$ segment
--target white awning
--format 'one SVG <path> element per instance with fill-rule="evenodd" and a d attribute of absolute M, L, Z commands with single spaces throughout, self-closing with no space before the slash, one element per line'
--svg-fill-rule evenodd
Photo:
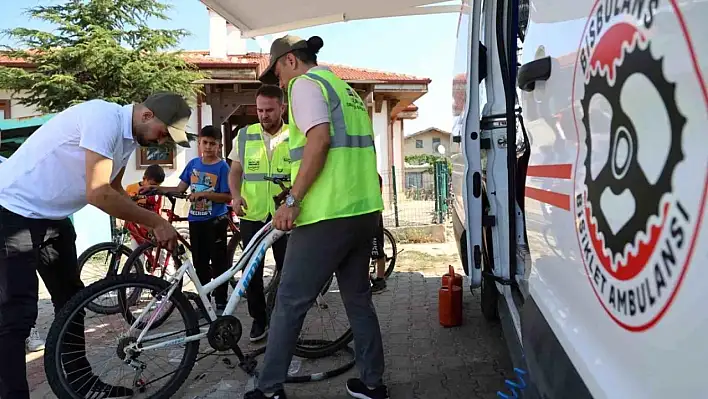
<path fill-rule="evenodd" d="M 322 0 L 200 0 L 206 5 L 240 30 L 243 38 L 248 38 L 326 24 L 355 20 L 402 16 L 447 13 L 456 13 L 460 11 L 460 5 L 439 5 L 450 1 L 419 0 Z"/>

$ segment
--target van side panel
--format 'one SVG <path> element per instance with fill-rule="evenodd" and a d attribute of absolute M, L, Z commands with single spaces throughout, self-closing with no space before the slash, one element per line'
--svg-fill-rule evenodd
<path fill-rule="evenodd" d="M 708 227 L 704 220 L 708 183 L 708 87 L 704 75 L 708 73 L 708 1 L 648 0 L 644 1 L 576 0 L 571 3 L 557 0 L 531 0 L 529 22 L 521 63 L 551 57 L 551 76 L 520 96 L 531 148 L 526 186 L 526 222 L 533 269 L 528 280 L 534 305 L 547 323 L 562 349 L 557 356 L 564 352 L 594 398 L 660 398 L 702 396 L 704 373 L 708 368 L 708 312 L 703 311 L 708 300 L 705 283 L 708 279 Z M 529 342 L 525 348 L 538 367 L 549 367 L 541 381 L 550 382 L 555 365 L 543 360 L 544 344 Z"/>

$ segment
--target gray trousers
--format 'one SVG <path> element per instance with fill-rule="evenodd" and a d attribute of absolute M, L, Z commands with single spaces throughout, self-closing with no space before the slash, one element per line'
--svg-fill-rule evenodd
<path fill-rule="evenodd" d="M 271 393 L 283 387 L 296 343 L 306 315 L 329 277 L 335 272 L 341 295 L 354 336 L 355 358 L 362 382 L 371 387 L 381 386 L 384 367 L 384 357 L 380 327 L 371 296 L 369 273 L 372 239 L 379 220 L 379 211 L 359 216 L 329 220 L 295 228 L 290 235 L 274 310 L 271 317 L 267 348 L 257 386 L 262 392 Z"/>

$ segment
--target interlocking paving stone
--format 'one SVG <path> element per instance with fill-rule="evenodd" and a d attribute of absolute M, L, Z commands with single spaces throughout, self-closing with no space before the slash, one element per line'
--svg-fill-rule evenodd
<path fill-rule="evenodd" d="M 512 368 L 499 324 L 486 322 L 480 312 L 478 292 L 473 296 L 466 287 L 463 294 L 464 308 L 464 321 L 462 327 L 444 328 L 439 325 L 437 304 L 440 275 L 446 271 L 446 264 L 435 270 L 437 275 L 425 275 L 415 272 L 396 272 L 389 278 L 387 291 L 374 297 L 383 337 L 386 360 L 385 378 L 392 399 L 495 398 L 497 390 L 503 389 L 504 379 L 510 377 Z M 175 398 L 239 398 L 244 391 L 248 378 L 239 368 L 229 368 L 222 360 L 226 356 L 236 365 L 235 355 L 211 356 L 200 360 Z M 355 368 L 339 376 L 325 381 L 286 385 L 289 397 L 301 399 L 329 399 L 348 398 L 344 386 L 346 379 L 358 376 Z M 32 398 L 54 398 L 45 378 L 41 354 L 30 354 L 27 366 Z M 301 373 L 321 371 L 344 364 L 352 357 L 342 352 L 335 357 L 314 361 L 301 358 Z M 53 310 L 46 291 L 41 283 L 40 314 L 37 325 L 45 336 L 53 317 Z M 250 330 L 250 320 L 244 303 L 236 314 L 244 324 L 244 337 L 241 341 L 245 351 L 257 347 L 247 342 L 246 336 Z M 199 347 L 201 352 L 208 351 L 208 344 L 204 340 Z M 204 379 L 194 379 L 204 373 Z"/>

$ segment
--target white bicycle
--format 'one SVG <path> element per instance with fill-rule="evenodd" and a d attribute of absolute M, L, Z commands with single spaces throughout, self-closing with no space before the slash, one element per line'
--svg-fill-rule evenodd
<path fill-rule="evenodd" d="M 247 246 L 238 262 L 223 274 L 202 287 L 185 248 L 190 246 L 182 239 L 174 255 L 176 272 L 167 279 L 141 274 L 125 274 L 106 278 L 87 287 L 71 299 L 56 316 L 47 337 L 44 362 L 48 383 L 59 398 L 84 398 L 87 394 L 107 396 L 106 384 L 131 390 L 132 394 L 152 398 L 169 398 L 180 389 L 198 360 L 215 352 L 232 351 L 238 359 L 238 366 L 249 375 L 254 374 L 257 363 L 253 354 L 245 354 L 238 344 L 243 330 L 240 320 L 234 315 L 251 279 L 264 257 L 267 249 L 286 233 L 273 228 L 272 223 L 267 223 Z M 327 299 L 337 300 L 340 295 L 326 295 L 332 291 L 338 291 L 336 279 L 330 279 L 318 296 L 305 321 L 314 321 L 311 331 L 321 334 L 332 328 L 335 338 L 311 338 L 303 328 L 294 353 L 297 357 L 316 358 L 326 356 L 345 348 L 354 339 L 343 306 Z M 217 316 L 207 295 L 228 281 L 242 269 L 242 274 L 229 299 L 223 315 Z M 107 315 L 90 312 L 89 306 L 98 297 L 112 297 L 117 299 L 120 312 Z M 168 360 L 163 364 L 176 366 L 176 370 L 160 376 L 155 375 L 156 367 L 150 360 L 162 352 Z M 118 331 L 117 337 L 99 345 L 109 352 L 96 358 L 88 355 L 86 351 L 106 335 Z M 196 292 L 192 297 L 198 305 L 196 310 L 183 290 L 184 274 L 190 278 Z M 288 190 L 283 184 L 287 179 L 265 178 L 280 185 L 284 191 L 273 199 L 279 204 Z M 198 359 L 200 341 L 206 338 L 212 350 Z M 87 327 L 88 318 L 101 318 L 97 326 Z M 117 370 L 105 372 L 110 362 L 117 362 Z M 271 292 L 268 302 L 271 310 L 274 303 L 275 293 Z M 143 297 L 130 290 L 150 295 L 145 301 L 137 299 Z M 145 307 L 138 311 L 130 308 L 146 303 Z M 207 319 L 203 325 L 199 325 L 200 314 Z M 155 383 L 166 380 L 162 388 L 156 388 Z M 97 333 L 98 339 L 88 337 L 88 333 Z M 322 317 L 325 312 L 330 314 L 330 321 Z M 127 373 L 129 383 L 122 382 Z M 117 291 L 115 295 L 106 295 L 112 291 Z M 343 320 L 335 323 L 338 315 Z"/>

